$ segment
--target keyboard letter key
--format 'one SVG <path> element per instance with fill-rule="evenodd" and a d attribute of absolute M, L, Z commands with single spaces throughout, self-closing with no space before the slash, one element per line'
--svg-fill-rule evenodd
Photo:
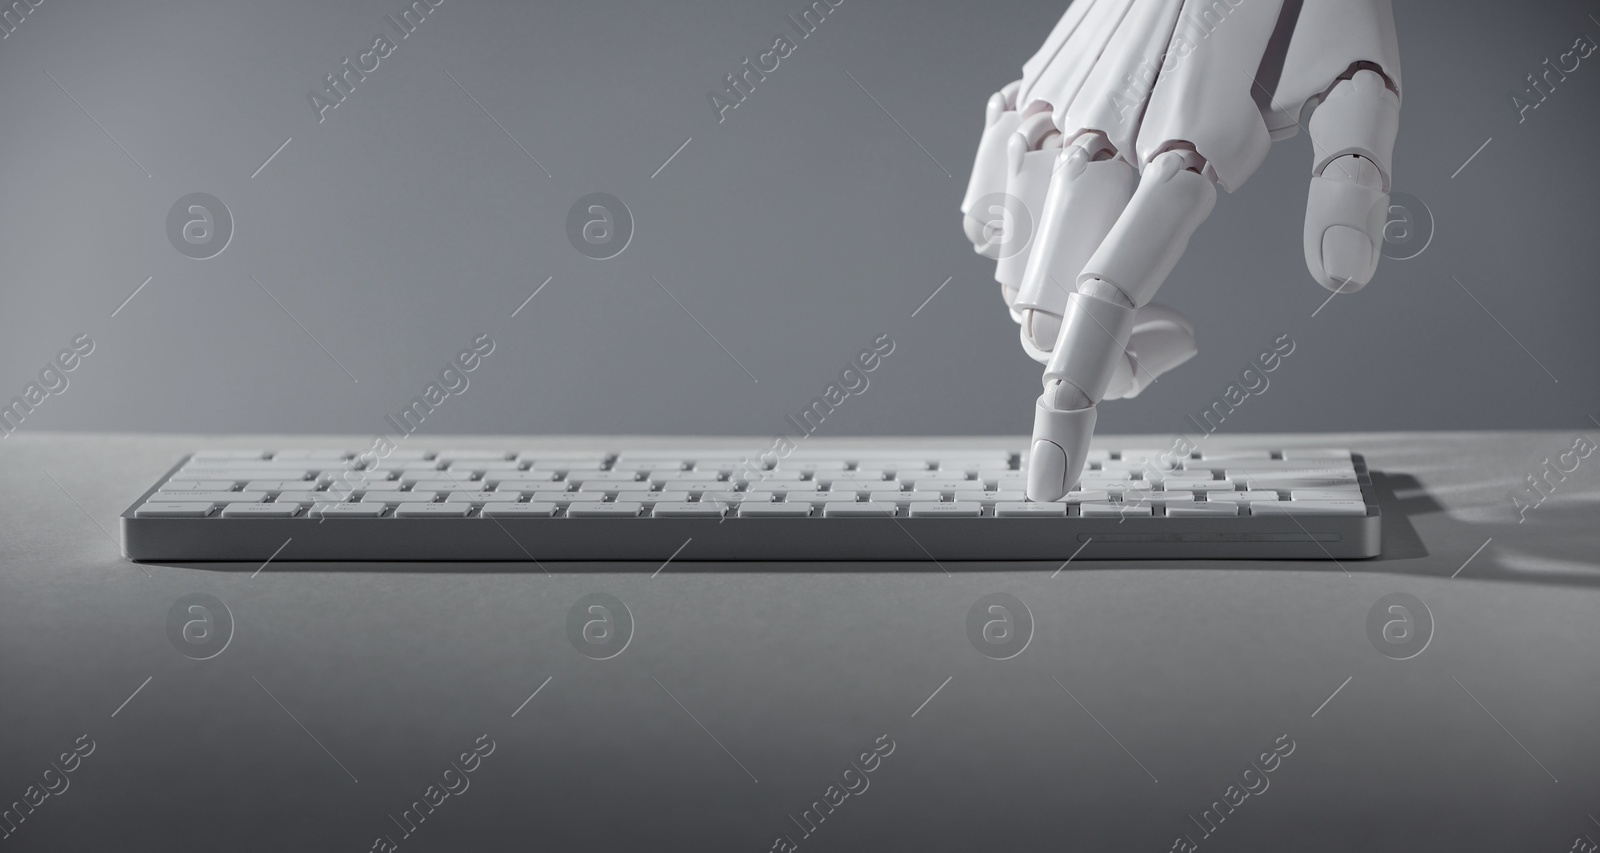
<path fill-rule="evenodd" d="M 151 501 L 142 505 L 135 510 L 135 516 L 143 518 L 196 518 L 208 516 L 213 508 L 213 504 L 208 502 L 157 502 Z"/>

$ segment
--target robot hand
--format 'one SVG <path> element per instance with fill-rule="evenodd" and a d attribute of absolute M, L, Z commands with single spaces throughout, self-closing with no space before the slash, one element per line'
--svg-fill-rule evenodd
<path fill-rule="evenodd" d="M 1215 204 L 1217 186 L 1233 192 L 1261 165 L 1272 142 L 1307 128 L 1315 149 L 1303 240 L 1311 276 L 1334 292 L 1354 292 L 1371 280 L 1379 260 L 1400 106 L 1400 68 L 1390 0 L 1075 0 L 1038 53 L 1023 66 L 1023 77 L 993 96 L 962 211 L 966 233 L 979 253 L 997 260 L 996 275 L 1027 354 L 1046 365 L 1028 462 L 1028 498 L 1059 500 L 1082 471 L 1100 400 L 1134 396 L 1158 375 L 1186 361 L 1196 352 L 1192 327 L 1175 310 L 1150 302 Z"/>

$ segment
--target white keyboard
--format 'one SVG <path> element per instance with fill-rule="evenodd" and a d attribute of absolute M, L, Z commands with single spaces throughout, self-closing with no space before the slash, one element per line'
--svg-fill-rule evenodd
<path fill-rule="evenodd" d="M 182 461 L 122 515 L 124 547 L 135 560 L 649 560 L 837 560 L 944 560 L 1170 558 L 1355 558 L 1375 556 L 1380 548 L 1378 511 L 1363 461 L 1346 449 L 1231 452 L 1174 458 L 1161 449 L 1096 449 L 1075 488 L 1059 502 L 1026 501 L 1020 454 L 1005 448 L 943 452 L 802 448 L 768 466 L 730 449 L 726 450 L 606 450 L 570 451 L 396 450 L 380 460 L 345 451 L 201 451 Z"/>

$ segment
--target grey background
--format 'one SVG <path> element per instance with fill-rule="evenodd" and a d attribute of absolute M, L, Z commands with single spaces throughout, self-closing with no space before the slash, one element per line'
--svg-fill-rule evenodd
<path fill-rule="evenodd" d="M 970 253 L 957 214 L 988 95 L 1013 77 L 1060 13 L 1062 3 L 848 0 L 721 124 L 706 92 L 770 42 L 799 3 L 779 0 L 541 4 L 448 0 L 320 125 L 305 97 L 316 81 L 369 45 L 399 2 L 44 2 L 0 47 L 0 258 L 5 258 L 0 335 L 0 399 L 10 399 L 74 334 L 90 333 L 100 348 L 23 429 L 376 433 L 475 334 L 490 333 L 500 346 L 465 394 L 428 419 L 425 432 L 772 434 L 879 333 L 899 344 L 866 393 L 829 420 L 829 434 L 1024 433 L 1040 370 L 1022 354 L 986 262 Z M 1520 125 L 1507 93 L 1581 34 L 1600 39 L 1600 3 L 1399 2 L 1406 97 L 1396 187 L 1426 201 L 1439 225 L 1421 258 L 1385 263 L 1367 291 L 1329 304 L 1303 268 L 1300 240 L 1310 143 L 1287 141 L 1248 185 L 1221 203 L 1161 297 L 1195 319 L 1203 353 L 1137 400 L 1105 407 L 1102 431 L 1169 432 L 1217 398 L 1255 352 L 1283 333 L 1300 344 L 1266 393 L 1229 421 L 1228 430 L 1576 427 L 1597 409 L 1596 269 L 1594 107 L 1600 56 L 1589 59 Z M 176 198 L 199 190 L 221 197 L 236 219 L 234 242 L 216 259 L 191 261 L 166 242 L 164 218 Z M 632 209 L 638 233 L 621 257 L 593 262 L 566 242 L 567 208 L 591 191 L 613 192 Z M 547 276 L 552 281 L 515 319 L 510 316 Z M 150 275 L 154 278 L 114 319 L 109 315 Z M 913 320 L 912 313 L 948 276 L 954 278 Z M 1452 174 L 1489 137 L 1495 140 L 1453 179 Z M 286 138 L 294 140 L 254 178 L 250 177 Z"/>

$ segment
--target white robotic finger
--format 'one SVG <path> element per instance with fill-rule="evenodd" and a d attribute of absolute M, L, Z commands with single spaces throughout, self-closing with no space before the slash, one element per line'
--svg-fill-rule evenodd
<path fill-rule="evenodd" d="M 1229 1 L 1220 4 L 1189 2 L 1174 29 L 1170 45 L 1139 131 L 1139 156 L 1147 163 L 1164 151 L 1179 145 L 1193 148 L 1205 159 L 1206 174 L 1227 191 L 1236 191 L 1257 169 L 1268 154 L 1272 140 L 1253 93 L 1268 46 L 1279 23 L 1284 0 Z"/>
<path fill-rule="evenodd" d="M 1030 255 L 1014 307 L 1021 316 L 1021 341 L 1026 352 L 1037 361 L 1046 362 L 1058 336 L 1064 308 L 1082 270 L 1116 222 L 1131 199 L 1137 183 L 1137 170 L 1119 158 L 1102 135 L 1092 133 L 1079 136 L 1059 154 L 1045 199 L 1035 247 Z"/>
<path fill-rule="evenodd" d="M 1130 0 L 1078 0 L 1069 7 L 1068 16 L 1080 6 L 1084 7 L 1081 18 L 1059 43 L 1049 43 L 1024 65 L 1023 81 L 1018 97 L 1019 106 L 1025 108 L 1034 103 L 1064 104 L 1070 101 L 1080 89 L 1131 5 Z M 1056 39 L 1062 28 L 1052 33 L 1052 40 Z"/>
<path fill-rule="evenodd" d="M 1117 151 L 1132 159 L 1145 109 L 1160 73 L 1183 2 L 1179 0 L 1141 0 L 1132 5 L 1108 41 L 1082 85 L 1071 100 L 1056 100 L 1055 121 L 1070 137 L 1074 128 L 1090 128 L 1101 133 Z"/>
<path fill-rule="evenodd" d="M 991 218 L 993 210 L 973 210 L 985 197 L 1004 191 L 1006 184 L 1006 146 L 1021 120 L 1014 101 L 1021 81 L 1012 83 L 991 97 L 986 107 L 986 124 L 975 159 L 968 187 L 960 208 L 963 218 L 964 231 L 978 253 L 994 259 L 999 255 L 999 236 Z"/>
<path fill-rule="evenodd" d="M 1054 501 L 1066 492 L 1081 471 L 1088 454 L 1096 408 L 1119 371 L 1131 373 L 1126 353 L 1135 316 L 1134 306 L 1079 293 L 1070 295 L 1062 327 L 1044 376 L 1044 391 L 1036 405 L 1027 497 L 1034 501 Z"/>
<path fill-rule="evenodd" d="M 1136 319 L 1135 310 L 1149 301 L 1172 270 L 1195 230 L 1215 206 L 1216 190 L 1210 179 L 1203 176 L 1204 162 L 1193 150 L 1175 149 L 1161 153 L 1147 167 L 1131 202 L 1080 275 L 1078 290 L 1069 299 L 1061 331 L 1044 375 L 1044 391 L 1036 406 L 1028 498 L 1046 501 L 1058 499 L 1078 476 L 1087 457 L 1093 415 L 1085 414 L 1104 398 L 1119 370 L 1130 371 L 1126 353 Z"/>
<path fill-rule="evenodd" d="M 1304 250 L 1309 271 L 1321 285 L 1336 292 L 1354 292 L 1370 281 L 1377 268 L 1387 216 L 1391 158 L 1399 123 L 1399 98 L 1382 75 L 1367 68 L 1335 83 L 1308 122 L 1316 158 L 1309 192 L 1304 234 Z"/>
<path fill-rule="evenodd" d="M 1216 199 L 1215 184 L 1201 173 L 1207 170 L 1204 160 L 1192 150 L 1175 148 L 1159 154 L 1145 168 L 1138 188 L 1126 209 L 1079 276 L 1079 289 L 1095 279 L 1119 290 L 1135 308 L 1147 304 L 1167 278 L 1187 248 L 1190 237 L 1213 210 Z"/>
<path fill-rule="evenodd" d="M 1017 131 L 1008 142 L 1006 198 L 1007 215 L 1006 230 L 998 256 L 995 276 L 1013 309 L 1013 318 L 1019 320 L 1014 304 L 1030 256 L 1037 242 L 1034 238 L 1051 180 L 1051 171 L 1062 143 L 1061 135 L 1055 128 L 1048 109 L 1024 117 Z"/>
<path fill-rule="evenodd" d="M 1261 105 L 1274 139 L 1289 137 L 1300 129 L 1306 106 L 1322 99 L 1328 92 L 1330 82 L 1349 76 L 1352 69 L 1365 68 L 1379 69 L 1397 95 L 1403 92 L 1398 45 L 1390 0 L 1301 0 L 1295 25 L 1282 54 L 1281 69 L 1263 69 L 1262 80 L 1276 79 L 1269 101 Z M 1257 96 L 1264 94 L 1258 85 Z"/>

